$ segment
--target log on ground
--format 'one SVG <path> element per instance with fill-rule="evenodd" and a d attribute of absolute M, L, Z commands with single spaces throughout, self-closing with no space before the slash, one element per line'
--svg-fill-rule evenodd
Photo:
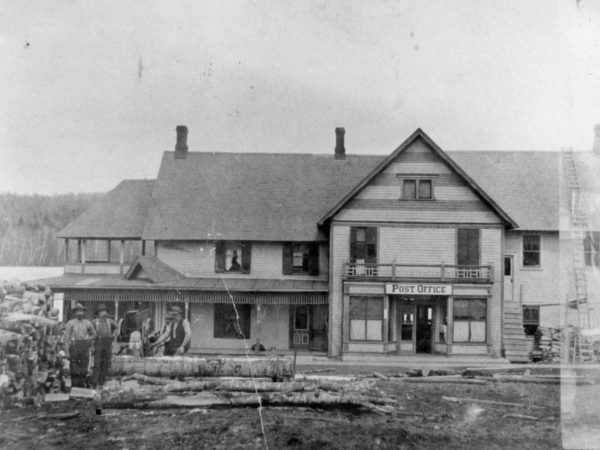
<path fill-rule="evenodd" d="M 127 356 L 117 356 L 112 359 L 110 374 L 116 376 L 139 374 L 155 377 L 265 377 L 278 380 L 289 379 L 293 377 L 292 360 L 287 358 L 249 357 L 219 357 L 213 358 L 186 356 L 180 357 L 161 357 L 139 358 Z"/>

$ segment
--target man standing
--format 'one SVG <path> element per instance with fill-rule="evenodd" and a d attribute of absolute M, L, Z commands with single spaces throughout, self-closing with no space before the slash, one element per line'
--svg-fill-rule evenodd
<path fill-rule="evenodd" d="M 165 342 L 164 355 L 167 356 L 184 355 L 188 350 L 191 343 L 191 327 L 189 321 L 182 317 L 181 307 L 172 307 L 170 314 L 172 320 L 171 324 L 153 346 L 157 346 Z"/>
<path fill-rule="evenodd" d="M 112 343 L 117 326 L 115 321 L 107 317 L 107 309 L 105 304 L 100 304 L 96 310 L 97 318 L 92 322 L 96 333 L 96 337 L 94 345 L 94 363 L 92 379 L 92 387 L 102 387 L 106 380 L 106 376 L 111 363 L 112 351 Z"/>
<path fill-rule="evenodd" d="M 65 329 L 65 343 L 68 347 L 72 385 L 74 387 L 85 387 L 85 384 L 88 371 L 90 342 L 96 337 L 96 333 L 92 324 L 89 320 L 84 319 L 85 307 L 78 302 L 74 309 L 76 317 L 67 323 Z"/>

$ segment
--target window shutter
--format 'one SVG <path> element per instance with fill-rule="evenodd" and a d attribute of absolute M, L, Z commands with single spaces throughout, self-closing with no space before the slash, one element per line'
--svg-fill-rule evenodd
<path fill-rule="evenodd" d="M 371 264 L 377 264 L 377 227 L 366 227 L 366 263 Z"/>
<path fill-rule="evenodd" d="M 243 242 L 242 245 L 242 273 L 244 273 L 249 274 L 251 270 L 251 242 Z"/>
<path fill-rule="evenodd" d="M 215 270 L 217 273 L 221 273 L 225 271 L 225 241 L 216 241 L 215 246 Z"/>
<path fill-rule="evenodd" d="M 356 252 L 357 248 L 356 235 L 356 227 L 351 227 L 350 232 L 350 262 L 354 263 L 356 260 L 357 256 Z"/>
<path fill-rule="evenodd" d="M 308 271 L 309 275 L 319 275 L 319 243 L 310 243 L 309 248 Z"/>
<path fill-rule="evenodd" d="M 289 242 L 283 243 L 282 273 L 285 275 L 293 274 L 293 244 Z"/>
<path fill-rule="evenodd" d="M 479 265 L 479 229 L 473 229 L 466 228 L 462 229 L 458 229 L 457 244 L 457 265 Z"/>

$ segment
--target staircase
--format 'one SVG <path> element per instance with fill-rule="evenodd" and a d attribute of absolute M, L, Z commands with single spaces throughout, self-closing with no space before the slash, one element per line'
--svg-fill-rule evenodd
<path fill-rule="evenodd" d="M 519 362 L 524 363 L 529 362 L 530 342 L 525 335 L 523 325 L 523 314 L 521 306 L 517 303 L 513 302 L 506 302 L 504 305 L 504 357 L 511 362 Z"/>

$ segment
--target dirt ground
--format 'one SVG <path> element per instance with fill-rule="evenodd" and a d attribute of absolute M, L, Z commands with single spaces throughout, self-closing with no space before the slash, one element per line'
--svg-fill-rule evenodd
<path fill-rule="evenodd" d="M 277 449 L 290 448 L 326 449 L 405 448 L 487 449 L 494 448 L 561 448 L 561 415 L 560 386 L 555 384 L 489 383 L 484 385 L 407 383 L 396 378 L 378 380 L 374 388 L 399 401 L 400 407 L 395 414 L 382 414 L 355 409 L 321 409 L 290 407 L 263 407 L 262 422 L 257 408 L 206 409 L 134 410 L 99 409 L 90 400 L 73 400 L 57 403 L 46 403 L 40 409 L 28 408 L 0 412 L 0 447 L 13 449 L 52 448 L 94 449 L 99 448 L 137 449 L 188 448 L 232 449 L 261 448 Z M 443 396 L 462 397 L 519 403 L 525 407 L 491 406 L 472 402 L 456 403 L 445 400 Z M 336 367 L 336 372 L 368 373 L 372 372 L 358 367 L 343 369 Z M 535 416 L 539 420 L 505 417 L 508 413 Z M 55 417 L 51 415 L 76 411 L 80 414 L 75 418 Z M 400 372 L 398 368 L 378 368 L 378 372 L 390 375 Z M 595 424 L 595 411 L 590 411 L 589 423 Z M 589 394 L 596 393 L 596 386 L 589 386 Z M 586 397 L 585 390 L 578 390 L 577 395 Z"/>

